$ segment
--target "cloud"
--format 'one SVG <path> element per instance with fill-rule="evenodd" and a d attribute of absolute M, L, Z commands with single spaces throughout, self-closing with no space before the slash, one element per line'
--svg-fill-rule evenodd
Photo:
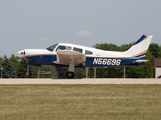
<path fill-rule="evenodd" d="M 86 30 L 80 30 L 75 33 L 78 37 L 88 37 L 92 36 L 92 33 L 85 29 Z"/>
<path fill-rule="evenodd" d="M 41 41 L 47 42 L 45 41 L 50 41 L 50 39 L 43 37 L 41 37 Z"/>

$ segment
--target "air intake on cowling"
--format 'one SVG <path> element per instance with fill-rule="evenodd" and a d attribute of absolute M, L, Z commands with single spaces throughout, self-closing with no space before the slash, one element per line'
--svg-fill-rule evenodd
<path fill-rule="evenodd" d="M 25 55 L 25 51 L 20 53 L 23 55 Z"/>

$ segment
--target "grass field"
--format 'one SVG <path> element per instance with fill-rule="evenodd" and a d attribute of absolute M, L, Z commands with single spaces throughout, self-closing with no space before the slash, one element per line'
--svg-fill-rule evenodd
<path fill-rule="evenodd" d="M 79 119 L 106 120 L 104 119 L 111 120 L 109 119 L 116 120 L 124 120 L 128 119 L 133 120 L 143 119 L 148 120 L 161 120 L 161 85 L 0 85 L 0 120 L 46 120 L 53 119 L 57 120 L 68 119 Z"/>

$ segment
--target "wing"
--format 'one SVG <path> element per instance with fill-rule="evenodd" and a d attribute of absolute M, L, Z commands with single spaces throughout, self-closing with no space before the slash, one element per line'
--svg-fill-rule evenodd
<path fill-rule="evenodd" d="M 53 63 L 57 64 L 68 65 L 72 63 L 73 64 L 75 65 L 73 66 L 77 66 L 81 64 L 84 66 L 85 66 L 85 62 L 84 62 L 86 59 L 86 55 L 82 53 L 74 51 L 63 50 L 61 51 L 57 51 L 57 61 L 53 61 Z"/>

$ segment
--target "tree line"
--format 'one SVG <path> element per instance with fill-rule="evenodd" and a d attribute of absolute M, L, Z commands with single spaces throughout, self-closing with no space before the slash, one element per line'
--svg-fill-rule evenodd
<path fill-rule="evenodd" d="M 22 57 L 16 56 L 12 54 L 11 57 L 8 58 L 7 56 L 0 57 L 0 68 L 3 68 L 2 73 L 2 77 L 5 78 L 38 78 L 36 77 L 45 78 L 61 78 L 60 76 L 66 73 L 59 70 L 54 66 L 44 65 L 40 67 L 34 66 L 30 66 L 29 75 L 30 76 L 26 76 L 25 74 L 27 70 L 27 61 Z M 153 76 L 153 59 L 161 57 L 161 45 L 160 45 L 156 43 L 151 43 L 147 52 L 145 59 L 146 59 L 150 61 L 145 63 L 145 64 L 137 66 L 132 66 L 126 67 L 126 78 L 152 78 Z M 97 73 L 96 71 L 97 77 L 98 78 L 123 78 L 124 76 L 124 68 L 122 67 L 110 67 L 106 68 L 97 68 Z M 110 43 L 111 44 L 105 43 L 98 44 L 98 43 L 93 46 L 93 47 L 104 50 L 115 51 L 125 51 L 129 49 L 133 44 L 134 43 L 125 44 L 118 46 L 114 44 Z M 86 76 L 85 68 L 75 68 L 75 78 L 82 78 Z M 94 69 L 92 68 L 90 68 L 88 72 L 89 75 L 88 76 L 92 78 L 93 76 L 94 78 Z M 44 71 L 52 73 L 50 74 L 41 74 L 40 71 Z M 66 70 L 69 68 L 65 68 Z M 1 77 L 1 73 L 0 71 L 0 75 Z M 61 74 L 59 73 L 60 71 L 61 73 Z"/>
<path fill-rule="evenodd" d="M 8 56 L 0 57 L 0 68 L 3 68 L 2 73 L 2 77 L 5 78 L 37 78 L 39 72 L 44 71 L 52 73 L 50 74 L 42 74 L 40 73 L 40 78 L 56 78 L 56 74 L 58 73 L 53 74 L 51 74 L 55 71 L 55 70 L 54 66 L 50 66 L 48 65 L 39 67 L 35 66 L 30 66 L 29 71 L 29 76 L 26 76 L 27 68 L 27 62 L 24 57 L 22 57 L 16 56 L 12 54 L 10 58 L 6 57 Z M 1 73 L 0 71 L 0 75 L 1 77 Z"/>

